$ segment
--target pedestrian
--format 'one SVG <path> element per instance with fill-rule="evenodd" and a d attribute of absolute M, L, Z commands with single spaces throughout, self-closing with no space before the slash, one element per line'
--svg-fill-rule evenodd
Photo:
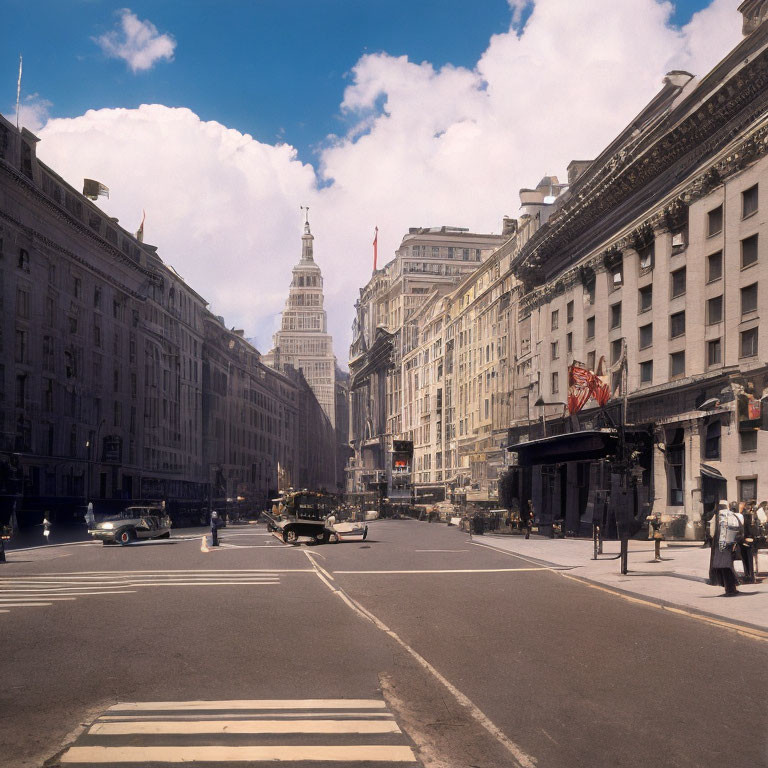
<path fill-rule="evenodd" d="M 756 500 L 752 499 L 745 504 L 743 508 L 742 514 L 744 529 L 744 538 L 739 544 L 739 551 L 743 567 L 743 583 L 755 583 L 755 555 L 756 539 L 758 535 L 757 519 L 756 514 Z"/>
<path fill-rule="evenodd" d="M 531 534 L 534 514 L 535 513 L 533 501 L 529 499 L 527 505 L 523 505 L 521 512 L 521 524 L 525 531 L 525 539 L 529 539 Z"/>
<path fill-rule="evenodd" d="M 211 514 L 211 519 L 210 523 L 212 546 L 215 547 L 219 546 L 218 537 L 218 529 L 220 526 L 220 520 L 218 514 L 215 509 Z"/>
<path fill-rule="evenodd" d="M 649 536 L 654 542 L 654 562 L 661 562 L 661 543 L 663 539 L 663 535 L 661 531 L 662 522 L 660 513 L 650 514 L 648 518 L 649 526 Z"/>
<path fill-rule="evenodd" d="M 87 510 L 85 516 L 85 520 L 88 530 L 94 528 L 95 522 L 95 518 L 93 510 L 93 505 L 90 501 L 87 506 Z"/>
<path fill-rule="evenodd" d="M 743 527 L 738 515 L 733 510 L 725 500 L 721 500 L 718 505 L 715 530 L 710 560 L 710 584 L 724 587 L 726 597 L 739 594 L 737 588 L 738 583 L 733 564 L 737 546 L 743 535 Z"/>
<path fill-rule="evenodd" d="M 45 516 L 42 524 L 43 528 L 43 536 L 44 534 L 46 544 L 48 543 L 51 529 L 51 523 Z"/>

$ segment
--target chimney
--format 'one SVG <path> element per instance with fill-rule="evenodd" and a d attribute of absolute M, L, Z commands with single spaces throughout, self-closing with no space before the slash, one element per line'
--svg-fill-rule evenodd
<path fill-rule="evenodd" d="M 737 9 L 743 15 L 742 34 L 747 37 L 758 28 L 768 17 L 768 0 L 745 0 Z"/>
<path fill-rule="evenodd" d="M 582 161 L 574 160 L 567 165 L 567 177 L 569 185 L 573 185 L 582 174 L 589 168 L 593 161 L 580 160 Z"/>

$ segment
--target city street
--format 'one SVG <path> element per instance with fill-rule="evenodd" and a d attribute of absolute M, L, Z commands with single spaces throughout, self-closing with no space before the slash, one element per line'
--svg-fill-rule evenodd
<path fill-rule="evenodd" d="M 765 764 L 767 744 L 761 713 L 766 682 L 765 641 L 685 616 L 676 616 L 561 577 L 556 571 L 507 553 L 489 550 L 454 528 L 407 520 L 372 522 L 368 541 L 314 547 L 282 545 L 260 525 L 223 529 L 221 548 L 205 553 L 194 530 L 175 531 L 172 539 L 117 548 L 93 543 L 11 551 L 0 573 L 2 766 L 203 764 L 261 765 L 274 759 L 295 765 L 548 766 L 700 766 Z"/>

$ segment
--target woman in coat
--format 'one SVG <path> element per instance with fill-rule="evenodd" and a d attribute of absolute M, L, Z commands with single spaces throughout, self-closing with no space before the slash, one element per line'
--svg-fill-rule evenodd
<path fill-rule="evenodd" d="M 733 562 L 739 543 L 743 537 L 743 525 L 738 515 L 731 510 L 727 501 L 721 500 L 718 505 L 715 529 L 711 551 L 710 566 L 710 584 L 724 587 L 726 597 L 739 594 L 737 588 L 738 580 L 734 569 Z"/>

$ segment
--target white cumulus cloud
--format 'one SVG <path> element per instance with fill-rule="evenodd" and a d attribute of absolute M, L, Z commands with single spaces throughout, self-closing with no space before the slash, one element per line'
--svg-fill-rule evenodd
<path fill-rule="evenodd" d="M 155 25 L 148 20 L 141 20 L 127 8 L 121 10 L 117 28 L 98 37 L 95 41 L 107 56 L 124 60 L 133 72 L 148 70 L 160 59 L 172 60 L 177 41 L 170 35 L 159 33 Z"/>
<path fill-rule="evenodd" d="M 667 70 L 684 69 L 702 77 L 740 38 L 740 17 L 730 0 L 715 0 L 682 28 L 671 26 L 672 3 L 653 0 L 537 0 L 531 7 L 523 0 L 510 0 L 510 31 L 493 36 L 474 68 L 436 67 L 383 53 L 363 56 L 354 67 L 340 108 L 349 128 L 345 136 L 329 138 L 315 167 L 300 162 L 291 146 L 267 144 L 213 122 L 204 122 L 188 110 L 147 104 L 138 109 L 90 111 L 78 118 L 51 120 L 41 134 L 40 156 L 77 186 L 84 177 L 97 178 L 111 188 L 111 199 L 100 203 L 132 231 L 138 226 L 142 209 L 147 209 L 146 237 L 231 326 L 243 327 L 266 352 L 286 295 L 292 267 L 300 258 L 301 205 L 309 205 L 316 258 L 324 273 L 329 326 L 340 362 L 346 362 L 354 301 L 371 272 L 373 228 L 379 226 L 379 265 L 389 258 L 409 226 L 458 225 L 481 231 L 500 231 L 502 215 L 516 215 L 519 188 L 535 185 L 544 174 L 564 175 L 569 160 L 593 158 L 654 97 Z"/>

